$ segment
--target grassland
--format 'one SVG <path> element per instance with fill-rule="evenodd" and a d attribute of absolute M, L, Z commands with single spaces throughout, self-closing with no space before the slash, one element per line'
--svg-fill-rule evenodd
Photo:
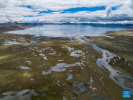
<path fill-rule="evenodd" d="M 81 43 L 77 40 L 72 41 L 68 38 L 49 38 L 44 36 L 42 37 L 38 37 L 29 35 L 7 34 L 1 33 L 0 36 L 0 96 L 0 100 L 6 100 L 7 97 L 11 96 L 11 100 L 16 97 L 22 96 L 24 99 L 26 95 L 29 100 L 92 100 L 90 99 L 97 100 L 112 100 L 123 100 L 122 96 L 122 92 L 123 88 L 117 84 L 112 80 L 109 77 L 110 72 L 103 69 L 96 64 L 97 58 L 103 58 L 102 54 L 98 52 L 94 49 L 92 45 L 89 45 L 85 43 Z M 93 37 L 89 38 L 91 42 L 96 44 L 102 48 L 118 55 L 123 59 L 117 61 L 115 65 L 113 65 L 113 62 L 108 63 L 115 69 L 118 70 L 133 76 L 132 67 L 133 66 L 124 67 L 128 64 L 122 64 L 120 68 L 119 64 L 120 64 L 127 59 L 131 65 L 133 61 L 133 52 L 132 54 L 133 46 L 132 48 L 133 39 L 132 35 L 128 36 L 123 35 L 118 33 L 108 33 L 108 37 Z M 16 93 L 12 93 L 9 95 L 3 95 L 4 92 L 6 94 L 7 91 L 17 91 Z M 17 94 L 22 90 L 29 89 L 30 90 L 21 94 Z M 73 78 L 69 79 L 67 73 L 69 73 Z M 133 96 L 129 99 L 133 100 Z M 129 42 L 123 42 L 127 40 Z M 34 90 L 34 92 L 30 91 Z"/>

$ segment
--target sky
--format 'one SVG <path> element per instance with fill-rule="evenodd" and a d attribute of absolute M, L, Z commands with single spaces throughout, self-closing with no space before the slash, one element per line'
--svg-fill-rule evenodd
<path fill-rule="evenodd" d="M 129 23 L 133 24 L 133 0 L 0 0 L 0 23 L 13 22 L 28 23 L 26 22 L 33 23 L 123 23 L 121 24 Z"/>

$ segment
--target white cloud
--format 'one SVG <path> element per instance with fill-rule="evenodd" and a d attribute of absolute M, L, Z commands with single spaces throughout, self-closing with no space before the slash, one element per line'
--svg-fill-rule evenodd
<path fill-rule="evenodd" d="M 16 22 L 14 21 L 21 22 L 61 22 L 82 22 L 82 21 L 84 22 L 101 21 L 108 19 L 109 21 L 112 20 L 114 20 L 110 18 L 116 17 L 116 19 L 122 18 L 123 14 L 125 16 L 127 16 L 123 18 L 129 17 L 132 18 L 133 16 L 133 0 L 0 0 L 0 22 L 9 22 L 7 21 Z M 79 7 L 99 7 L 102 6 L 106 6 L 106 10 L 97 11 L 93 12 L 87 11 L 82 11 L 74 13 L 61 13 L 62 10 L 67 9 Z M 40 14 L 42 16 L 37 16 L 40 13 L 37 11 L 46 11 L 49 10 L 57 11 L 59 12 L 47 13 L 49 14 L 44 13 Z M 111 10 L 111 7 L 117 6 L 121 5 L 123 5 L 116 10 L 115 11 Z M 27 8 L 19 5 L 25 5 L 25 6 L 29 5 L 33 8 Z M 36 17 L 23 17 L 26 16 L 29 15 L 35 16 Z M 127 21 L 128 23 L 131 21 Z"/>
<path fill-rule="evenodd" d="M 112 11 L 111 7 L 107 7 L 106 10 L 106 17 L 110 17 L 108 16 L 110 15 Z"/>
<path fill-rule="evenodd" d="M 133 0 L 127 0 L 125 3 L 125 5 L 131 8 L 132 10 L 133 8 Z"/>

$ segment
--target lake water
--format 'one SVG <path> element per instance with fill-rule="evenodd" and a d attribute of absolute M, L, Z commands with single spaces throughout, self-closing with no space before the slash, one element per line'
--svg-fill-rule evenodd
<path fill-rule="evenodd" d="M 43 25 L 45 26 L 40 26 L 29 28 L 23 30 L 19 30 L 6 32 L 7 33 L 24 34 L 27 34 L 39 36 L 44 36 L 55 37 L 59 37 L 64 36 L 64 33 L 67 33 L 67 36 L 77 36 L 75 35 L 84 36 L 98 36 L 102 34 L 102 33 L 106 33 L 108 31 L 118 31 L 122 30 L 120 28 L 108 27 L 94 27 L 87 25 Z"/>

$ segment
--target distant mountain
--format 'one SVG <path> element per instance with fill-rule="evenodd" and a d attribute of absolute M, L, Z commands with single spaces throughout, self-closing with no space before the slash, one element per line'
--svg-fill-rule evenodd
<path fill-rule="evenodd" d="M 0 33 L 8 31 L 21 30 L 27 28 L 37 26 L 42 24 L 33 23 L 35 24 L 31 23 L 33 24 L 29 23 L 0 23 Z"/>
<path fill-rule="evenodd" d="M 10 28 L 8 27 L 15 28 L 20 27 L 18 28 L 23 27 L 31 27 L 35 26 L 50 25 L 89 25 L 95 27 L 112 27 L 127 28 L 133 28 L 133 24 L 107 24 L 93 23 L 20 23 L 14 22 L 16 23 L 12 23 L 8 22 L 10 23 L 0 23 L 0 28 L 1 30 L 3 26 L 4 27 L 8 28 L 6 27 Z"/>
<path fill-rule="evenodd" d="M 115 27 L 126 28 L 129 27 L 127 28 L 131 27 L 129 28 L 133 27 L 133 24 L 106 24 L 92 23 L 31 23 L 29 24 L 38 25 L 89 25 L 95 27 Z"/>
<path fill-rule="evenodd" d="M 92 23 L 61 23 L 61 25 L 88 25 L 96 27 L 114 27 L 127 28 L 128 27 L 133 28 L 133 24 L 106 24 Z"/>

